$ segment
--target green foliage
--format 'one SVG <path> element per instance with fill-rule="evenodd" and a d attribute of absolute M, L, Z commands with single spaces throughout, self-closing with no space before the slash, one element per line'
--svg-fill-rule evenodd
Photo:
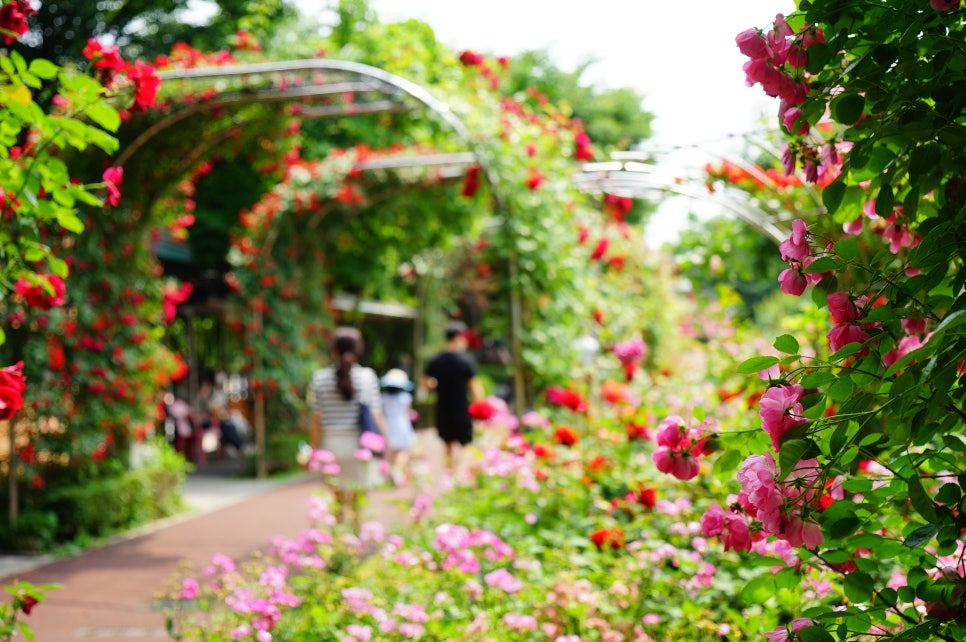
<path fill-rule="evenodd" d="M 625 150 L 650 137 L 652 115 L 643 109 L 645 99 L 632 88 L 626 87 L 603 89 L 587 83 L 582 79 L 589 67 L 593 66 L 593 61 L 583 62 L 573 71 L 564 71 L 553 62 L 547 51 L 525 51 L 510 60 L 510 74 L 506 81 L 506 92 L 523 100 L 535 100 L 535 97 L 524 98 L 532 88 L 571 117 L 580 119 L 592 141 L 603 149 L 612 150 Z"/>
<path fill-rule="evenodd" d="M 964 352 L 962 302 L 964 238 L 959 232 L 964 210 L 961 188 L 966 161 L 962 144 L 966 105 L 958 96 L 966 68 L 966 55 L 960 46 L 966 28 L 955 11 L 933 9 L 934 3 L 909 1 L 870 5 L 858 2 L 802 1 L 791 25 L 822 28 L 825 41 L 807 48 L 806 72 L 784 69 L 807 80 L 809 92 L 800 107 L 813 126 L 826 112 L 834 122 L 789 140 L 790 153 L 806 159 L 827 150 L 821 199 L 828 215 L 807 217 L 809 264 L 800 267 L 806 275 L 822 274 L 810 297 L 820 311 L 832 313 L 826 342 L 800 331 L 774 343 L 781 356 L 761 355 L 744 362 L 744 372 L 769 362 L 781 363 L 782 375 L 773 385 L 799 384 L 807 389 L 792 412 L 806 422 L 780 431 L 778 462 L 784 479 L 804 458 L 817 458 L 818 485 L 841 484 L 845 497 L 822 509 L 819 519 L 825 540 L 812 551 L 817 558 L 843 572 L 842 591 L 852 606 L 837 613 L 830 604 L 800 613 L 833 629 L 841 640 L 865 639 L 871 626 L 890 631 L 898 639 L 958 639 L 962 634 L 961 619 L 965 610 L 960 481 L 966 468 L 962 438 L 966 390 L 960 385 Z M 842 151 L 840 168 L 830 151 L 834 145 Z M 762 409 L 763 426 L 775 432 Z"/>
<path fill-rule="evenodd" d="M 21 613 L 28 616 L 33 609 L 46 600 L 46 594 L 51 591 L 60 588 L 60 584 L 34 585 L 28 582 L 18 581 L 4 587 L 5 592 L 12 597 L 9 602 L 5 601 L 0 605 L 0 641 L 8 642 L 22 635 L 28 642 L 34 640 L 34 634 L 26 620 L 21 619 Z"/>
<path fill-rule="evenodd" d="M 186 0 L 126 0 L 122 2 L 77 2 L 59 0 L 41 2 L 37 14 L 30 19 L 30 33 L 14 46 L 29 59 L 42 58 L 62 64 L 78 61 L 89 38 L 117 44 L 125 57 L 147 60 L 169 52 L 175 43 L 189 41 L 210 51 L 226 45 L 238 30 L 249 31 L 260 39 L 273 31 L 276 22 L 294 14 L 293 5 L 283 0 L 214 0 L 216 12 L 203 23 L 189 19 L 188 6 L 195 4 Z"/>
<path fill-rule="evenodd" d="M 0 537 L 0 547 L 17 550 L 50 551 L 53 546 L 91 537 L 98 538 L 174 514 L 183 509 L 181 490 L 185 480 L 188 465 L 164 440 L 156 440 L 147 445 L 150 456 L 145 465 L 135 469 L 125 470 L 116 466 L 109 470 L 103 469 L 90 476 L 85 476 L 82 471 L 43 471 L 51 478 L 45 489 L 24 489 L 23 507 L 14 529 L 5 524 Z"/>

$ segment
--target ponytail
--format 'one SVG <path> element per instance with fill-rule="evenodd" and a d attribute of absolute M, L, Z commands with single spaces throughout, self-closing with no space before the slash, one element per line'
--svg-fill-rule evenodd
<path fill-rule="evenodd" d="M 361 333 L 353 328 L 340 328 L 335 331 L 333 346 L 333 351 L 338 360 L 336 371 L 336 379 L 337 389 L 345 401 L 351 400 L 355 394 L 355 389 L 352 382 L 351 371 L 353 364 L 357 363 L 363 348 Z"/>
<path fill-rule="evenodd" d="M 355 391 L 352 381 L 351 374 L 351 369 L 356 360 L 355 355 L 351 352 L 347 351 L 339 354 L 339 362 L 336 370 L 337 388 L 344 400 L 350 400 L 353 398 Z"/>

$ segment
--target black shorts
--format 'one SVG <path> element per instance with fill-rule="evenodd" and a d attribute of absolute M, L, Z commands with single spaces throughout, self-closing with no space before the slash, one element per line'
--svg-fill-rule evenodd
<path fill-rule="evenodd" d="M 438 433 L 441 439 L 445 443 L 452 443 L 456 442 L 465 445 L 469 444 L 473 438 L 473 427 L 472 420 L 468 414 L 456 416 L 438 414 L 436 418 L 436 424 Z"/>

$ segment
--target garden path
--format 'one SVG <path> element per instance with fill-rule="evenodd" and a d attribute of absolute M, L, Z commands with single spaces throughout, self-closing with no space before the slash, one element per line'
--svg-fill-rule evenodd
<path fill-rule="evenodd" d="M 320 487 L 318 477 L 307 473 L 283 480 L 234 479 L 219 473 L 219 462 L 212 462 L 209 467 L 191 475 L 184 491 L 190 512 L 159 522 L 69 559 L 33 558 L 0 558 L 0 584 L 7 585 L 18 579 L 36 584 L 59 583 L 63 587 L 49 593 L 47 600 L 36 607 L 27 620 L 36 635 L 35 642 L 69 642 L 73 640 L 90 640 L 98 642 L 144 642 L 167 639 L 162 615 L 154 606 L 156 595 L 169 586 L 170 580 L 185 562 L 197 569 L 208 564 L 214 552 L 242 560 L 256 550 L 264 550 L 274 535 L 293 536 L 308 526 L 305 515 L 305 500 Z M 370 495 L 364 517 L 397 527 L 407 517 L 406 508 L 417 492 L 427 491 L 412 485 L 374 490 Z M 434 432 L 420 430 L 417 451 L 434 474 L 442 463 L 442 447 Z"/>

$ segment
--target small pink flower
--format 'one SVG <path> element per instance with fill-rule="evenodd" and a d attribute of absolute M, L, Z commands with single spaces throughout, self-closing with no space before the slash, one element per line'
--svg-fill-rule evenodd
<path fill-rule="evenodd" d="M 783 124 L 788 131 L 795 135 L 803 135 L 808 133 L 810 128 L 807 120 L 802 119 L 803 111 L 798 107 L 788 107 L 782 115 L 782 120 Z"/>
<path fill-rule="evenodd" d="M 357 459 L 361 461 L 369 461 L 373 459 L 373 452 L 365 448 L 360 448 L 354 451 L 353 456 Z"/>
<path fill-rule="evenodd" d="M 652 454 L 652 459 L 659 471 L 670 474 L 680 480 L 688 480 L 697 476 L 700 471 L 700 465 L 696 458 L 685 452 L 670 450 L 663 446 L 656 449 Z"/>
<path fill-rule="evenodd" d="M 901 326 L 905 332 L 911 335 L 921 335 L 926 333 L 928 320 L 924 317 L 908 317 L 901 320 Z"/>
<path fill-rule="evenodd" d="M 830 314 L 834 322 L 840 323 L 856 321 L 860 317 L 860 312 L 849 292 L 840 291 L 827 295 L 826 299 L 829 309 Z"/>
<path fill-rule="evenodd" d="M 759 416 L 762 422 L 762 427 L 771 438 L 773 447 L 776 452 L 780 449 L 781 436 L 790 429 L 807 421 L 802 415 L 803 409 L 799 401 L 805 392 L 799 384 L 772 386 L 762 396 L 759 403 Z"/>
<path fill-rule="evenodd" d="M 780 244 L 779 248 L 782 259 L 786 261 L 792 260 L 800 262 L 804 262 L 809 255 L 809 248 L 808 241 L 810 236 L 805 222 L 800 219 L 794 219 L 792 226 L 792 232 L 788 239 L 787 239 Z"/>
<path fill-rule="evenodd" d="M 830 347 L 834 353 L 849 343 L 864 343 L 868 338 L 867 334 L 858 326 L 852 323 L 837 323 L 829 331 L 827 335 Z"/>
<path fill-rule="evenodd" d="M 919 348 L 923 345 L 923 340 L 917 336 L 906 336 L 901 339 L 898 345 L 883 356 L 883 365 L 888 368 L 907 354 Z"/>
<path fill-rule="evenodd" d="M 119 186 L 123 177 L 123 167 L 110 167 L 103 172 L 102 178 L 105 183 L 106 197 L 105 201 L 108 206 L 113 207 L 119 204 L 121 197 Z"/>
<path fill-rule="evenodd" d="M 680 416 L 672 415 L 663 420 L 658 426 L 656 439 L 659 446 L 665 446 L 670 449 L 674 449 L 678 447 L 685 435 L 686 423 Z"/>
<path fill-rule="evenodd" d="M 198 582 L 192 578 L 185 578 L 182 583 L 182 587 L 178 594 L 179 599 L 186 600 L 190 600 L 199 596 L 201 592 Z"/>
<path fill-rule="evenodd" d="M 797 296 L 801 296 L 804 292 L 808 283 L 807 279 L 800 267 L 791 267 L 779 273 L 780 290 L 786 294 Z"/>
<path fill-rule="evenodd" d="M 382 452 L 386 445 L 385 438 L 380 434 L 372 432 L 364 432 L 360 438 L 360 445 L 364 448 L 374 452 Z"/>

